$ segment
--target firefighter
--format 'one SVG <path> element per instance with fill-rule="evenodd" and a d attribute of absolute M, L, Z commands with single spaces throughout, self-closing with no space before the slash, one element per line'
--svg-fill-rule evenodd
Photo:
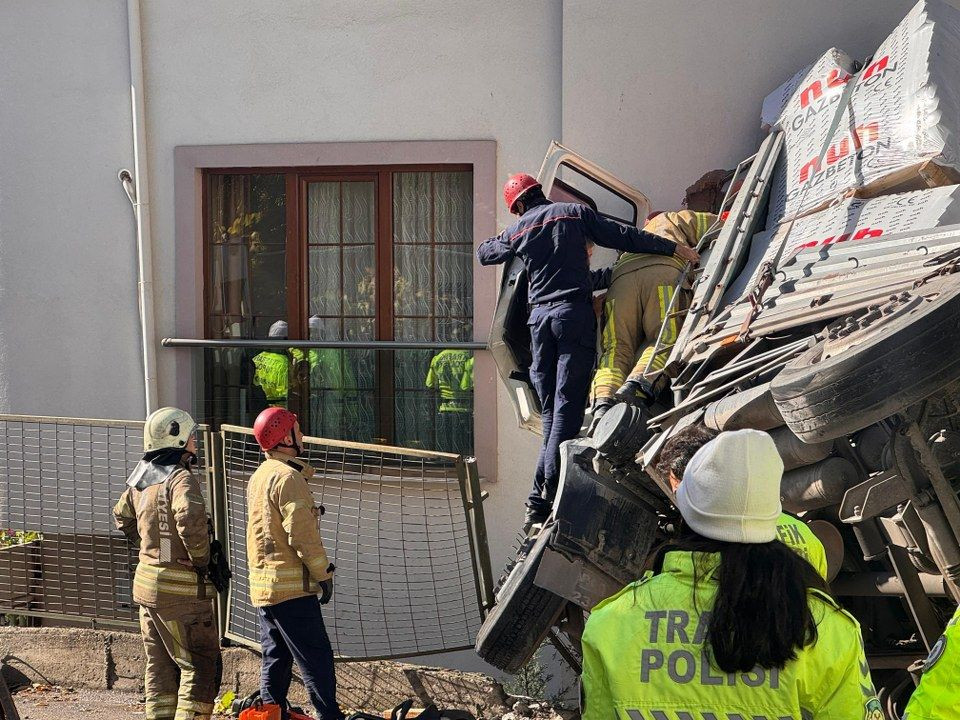
<path fill-rule="evenodd" d="M 685 427 L 667 440 L 659 454 L 656 465 L 657 474 L 668 481 L 671 489 L 675 493 L 679 486 L 688 463 L 695 453 L 705 444 L 716 437 L 717 433 L 699 422 Z M 777 538 L 809 562 L 823 579 L 827 580 L 828 574 L 826 554 L 823 544 L 804 521 L 783 512 L 777 521 Z"/>
<path fill-rule="evenodd" d="M 295 659 L 310 698 L 321 720 L 340 720 L 344 715 L 337 703 L 333 652 L 323 621 L 320 605 L 330 600 L 334 567 L 330 562 L 320 536 L 318 524 L 321 508 L 316 505 L 307 482 L 314 473 L 312 466 L 297 458 L 303 453 L 303 438 L 296 415 L 285 409 L 273 407 L 260 412 L 254 424 L 254 435 L 266 458 L 250 478 L 247 493 L 248 510 L 246 539 L 251 601 L 258 608 L 261 630 L 262 657 L 261 694 L 264 703 L 279 705 L 284 718 L 288 717 L 287 697 Z"/>
<path fill-rule="evenodd" d="M 697 262 L 699 256 L 692 248 L 605 218 L 585 205 L 570 203 L 552 203 L 545 198 L 540 184 L 529 174 L 515 174 L 508 179 L 503 190 L 506 207 L 519 218 L 499 235 L 483 242 L 476 251 L 481 266 L 505 263 L 518 256 L 523 260 L 528 279 L 532 360 L 529 375 L 540 400 L 543 435 L 532 491 L 528 499 L 525 530 L 544 521 L 549 515 L 558 480 L 560 443 L 576 436 L 582 424 L 592 371 L 596 358 L 596 318 L 592 303 L 592 284 L 587 255 L 588 242 L 624 251 L 678 257 L 683 261 Z"/>
<path fill-rule="evenodd" d="M 199 480 L 192 471 L 197 459 L 196 423 L 186 411 L 167 406 L 148 415 L 144 427 L 144 456 L 128 479 L 126 489 L 113 510 L 116 525 L 140 551 L 133 583 L 133 599 L 140 607 L 140 621 L 146 659 L 145 686 L 147 720 L 210 718 L 221 680 L 222 666 L 218 632 L 213 615 L 214 586 L 206 580 L 206 570 L 211 557 L 206 508 Z"/>
<path fill-rule="evenodd" d="M 619 400 L 644 407 L 652 403 L 656 395 L 653 384 L 643 374 L 651 360 L 659 333 L 667 317 L 683 264 L 679 255 L 669 257 L 643 253 L 624 253 L 615 264 L 609 289 L 604 302 L 604 320 L 601 336 L 601 352 L 591 389 L 593 400 L 591 433 L 605 412 Z M 695 248 L 702 237 L 718 218 L 714 214 L 684 210 L 677 212 L 655 212 L 650 215 L 643 230 L 674 241 L 680 246 Z M 679 328 L 679 316 L 671 316 L 662 341 L 669 344 L 676 340 Z M 651 370 L 661 370 L 667 358 L 663 353 L 654 358 Z M 685 309 L 689 299 L 681 296 L 672 311 Z"/>
<path fill-rule="evenodd" d="M 582 710 L 584 720 L 669 717 L 859 719 L 884 720 L 871 680 L 857 621 L 838 606 L 814 568 L 776 539 L 780 512 L 779 490 L 783 464 L 769 435 L 752 429 L 722 433 L 702 447 L 688 463 L 675 500 L 687 528 L 653 556 L 651 572 L 592 609 L 583 636 Z"/>
<path fill-rule="evenodd" d="M 947 625 L 944 633 L 931 650 L 924 664 L 920 683 L 911 696 L 902 720 L 943 720 L 960 717 L 960 687 L 957 675 L 960 668 L 960 609 L 959 607 Z"/>

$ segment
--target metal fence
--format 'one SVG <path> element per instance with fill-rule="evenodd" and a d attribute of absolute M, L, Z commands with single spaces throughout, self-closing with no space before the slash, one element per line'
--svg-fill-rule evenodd
<path fill-rule="evenodd" d="M 325 510 L 320 533 L 337 568 L 335 597 L 324 613 L 337 657 L 351 659 L 400 657 L 471 647 L 484 609 L 491 604 L 492 583 L 475 461 L 448 454 L 307 438 L 305 459 L 317 470 L 310 487 Z M 138 615 L 131 598 L 131 584 L 137 553 L 114 528 L 111 509 L 125 487 L 126 478 L 142 454 L 142 422 L 0 415 L 0 530 L 27 532 L 27 542 L 0 549 L 0 612 L 133 627 Z M 247 480 L 262 458 L 249 429 L 224 425 L 219 433 L 201 432 L 200 469 L 218 537 L 225 542 L 235 574 L 221 620 L 227 638 L 258 647 L 259 624 L 248 594 L 245 542 Z"/>
<path fill-rule="evenodd" d="M 125 488 L 125 479 L 142 454 L 142 422 L 87 419 L 0 415 L 0 530 L 24 533 L 26 542 L 0 549 L 0 612 L 65 619 L 80 619 L 95 624 L 137 626 L 137 610 L 131 599 L 133 569 L 136 563 L 136 552 L 115 529 L 111 509 Z M 199 454 L 203 471 L 209 438 L 205 427 L 201 427 Z"/>
<path fill-rule="evenodd" d="M 334 599 L 323 612 L 336 657 L 361 659 L 400 657 L 472 647 L 480 621 L 485 579 L 489 577 L 489 562 L 477 562 L 477 550 L 486 543 L 468 511 L 480 508 L 475 464 L 456 455 L 306 438 L 304 458 L 317 471 L 309 483 L 316 499 L 326 510 L 320 524 L 325 545 L 336 566 Z M 234 573 L 227 615 L 226 637 L 259 647 L 259 620 L 249 600 L 245 554 L 246 483 L 262 458 L 250 430 L 233 426 L 222 426 L 227 547 Z"/>

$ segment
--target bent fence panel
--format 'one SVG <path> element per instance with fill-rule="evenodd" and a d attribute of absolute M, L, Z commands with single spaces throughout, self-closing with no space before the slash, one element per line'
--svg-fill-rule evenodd
<path fill-rule="evenodd" d="M 137 626 L 137 609 L 132 600 L 132 576 L 137 561 L 136 551 L 114 527 L 111 510 L 125 488 L 125 480 L 142 455 L 142 422 L 12 415 L 0 415 L 0 532 L 4 536 L 0 544 L 0 613 L 36 616 L 128 627 Z M 201 432 L 201 461 L 206 441 L 207 432 Z"/>
<path fill-rule="evenodd" d="M 317 502 L 326 508 L 319 525 L 325 546 L 336 567 L 334 599 L 323 611 L 336 656 L 343 659 L 369 659 L 411 656 L 472 647 L 481 619 L 481 607 L 489 602 L 489 569 L 475 466 L 460 456 L 390 447 L 306 438 L 305 459 L 317 470 L 309 484 Z M 262 459 L 250 429 L 223 425 L 222 434 L 225 519 L 229 555 L 234 572 L 227 612 L 226 636 L 238 642 L 259 647 L 259 619 L 249 597 L 245 547 L 247 481 Z"/>

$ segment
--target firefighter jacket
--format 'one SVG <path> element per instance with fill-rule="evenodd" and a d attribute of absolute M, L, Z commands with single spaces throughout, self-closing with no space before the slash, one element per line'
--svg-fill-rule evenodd
<path fill-rule="evenodd" d="M 711 213 L 686 210 L 676 211 L 662 212 L 645 224 L 643 230 L 678 244 L 684 244 L 695 249 L 702 237 L 718 218 Z M 617 261 L 614 271 L 614 278 L 623 273 L 631 271 L 631 263 L 638 258 L 644 257 L 643 253 L 628 252 L 623 254 Z M 683 262 L 674 257 L 675 262 L 679 268 L 683 266 Z"/>
<path fill-rule="evenodd" d="M 782 669 L 757 667 L 746 673 L 724 673 L 711 661 L 707 636 L 709 614 L 716 592 L 714 572 L 720 563 L 718 554 L 696 554 L 685 552 L 668 552 L 661 573 L 631 584 L 593 609 L 583 634 L 583 720 L 677 720 L 683 718 L 723 718 L 839 720 L 883 720 L 864 655 L 859 624 L 826 594 L 810 590 L 808 600 L 817 624 L 817 641 L 798 652 L 798 657 Z"/>
<path fill-rule="evenodd" d="M 330 564 L 319 533 L 319 511 L 306 481 L 314 474 L 313 468 L 305 462 L 268 451 L 267 458 L 251 476 L 247 491 L 247 531 L 246 536 L 251 602 L 258 607 L 273 605 L 292 599 L 321 592 L 319 583 L 332 577 L 328 569 Z"/>
<path fill-rule="evenodd" d="M 602 216 L 587 206 L 573 203 L 547 203 L 529 209 L 519 219 L 500 234 L 481 243 L 476 253 L 481 266 L 508 262 L 518 255 L 523 260 L 529 281 L 528 300 L 530 304 L 566 301 L 590 302 L 593 289 L 586 246 L 589 239 L 601 246 L 618 250 L 672 256 L 676 249 L 676 243 L 632 226 L 621 224 Z"/>
<path fill-rule="evenodd" d="M 924 665 L 920 683 L 911 696 L 902 720 L 947 720 L 960 718 L 960 685 L 957 674 L 960 667 L 960 609 L 959 607 L 948 624 L 943 635 L 933 647 Z"/>
<path fill-rule="evenodd" d="M 139 559 L 133 583 L 133 598 L 135 603 L 148 608 L 164 608 L 182 604 L 189 600 L 209 600 L 217 596 L 214 587 L 203 578 L 210 555 L 209 530 L 205 503 L 197 477 L 188 469 L 178 466 L 164 481 L 139 489 L 128 487 L 113 509 L 115 524 L 139 550 Z"/>

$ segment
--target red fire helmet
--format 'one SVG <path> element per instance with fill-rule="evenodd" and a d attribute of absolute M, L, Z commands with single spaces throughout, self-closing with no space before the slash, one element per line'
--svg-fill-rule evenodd
<path fill-rule="evenodd" d="M 534 177 L 525 173 L 517 173 L 510 176 L 503 188 L 503 192 L 504 200 L 510 212 L 514 213 L 514 206 L 517 200 L 527 191 L 533 188 L 540 188 L 541 186 Z"/>
<path fill-rule="evenodd" d="M 288 410 L 278 407 L 269 407 L 261 412 L 257 417 L 254 424 L 254 435 L 258 443 L 263 450 L 270 450 L 276 447 L 293 429 L 297 421 L 297 416 Z"/>

